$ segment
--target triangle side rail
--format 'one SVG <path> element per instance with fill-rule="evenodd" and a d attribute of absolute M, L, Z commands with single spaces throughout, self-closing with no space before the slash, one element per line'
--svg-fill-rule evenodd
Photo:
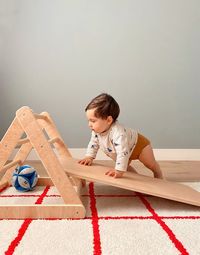
<path fill-rule="evenodd" d="M 24 130 L 32 145 L 39 157 L 46 169 L 54 184 L 58 190 L 65 203 L 78 204 L 82 204 L 82 203 L 75 190 L 71 183 L 58 159 L 47 140 L 39 124 L 35 118 L 30 108 L 26 107 L 22 107 L 22 108 L 18 110 L 16 114 L 19 121 Z"/>
<path fill-rule="evenodd" d="M 48 112 L 43 112 L 41 113 L 44 117 L 45 115 L 47 120 L 48 118 L 48 121 L 41 119 L 38 120 L 39 123 L 46 132 L 50 139 L 49 142 L 54 144 L 53 145 L 58 153 L 58 159 L 61 157 L 71 158 L 72 156 L 67 146 L 64 142 L 53 120 Z M 76 186 L 78 187 L 82 185 L 83 184 L 84 186 L 84 180 L 80 180 L 79 178 L 71 177 L 72 180 L 75 185 Z"/>
<path fill-rule="evenodd" d="M 5 188 L 9 186 L 9 183 L 6 181 L 4 181 L 0 180 L 0 192 Z"/>
<path fill-rule="evenodd" d="M 9 127 L 7 131 L 3 137 L 0 143 L 0 170 L 8 160 L 13 150 L 16 146 L 18 141 L 22 135 L 24 131 L 22 129 L 16 117 L 14 119 Z"/>
<path fill-rule="evenodd" d="M 38 121 L 42 128 L 44 128 L 48 135 L 50 139 L 50 141 L 54 139 L 55 137 L 57 140 L 56 142 L 55 140 L 54 146 L 58 152 L 59 155 L 62 156 L 68 157 L 72 157 L 71 153 L 69 152 L 68 148 L 64 142 L 53 120 L 48 112 L 43 112 L 41 113 L 44 117 L 45 115 L 47 120 L 48 118 L 48 121 L 42 120 L 44 119 L 39 119 Z"/>

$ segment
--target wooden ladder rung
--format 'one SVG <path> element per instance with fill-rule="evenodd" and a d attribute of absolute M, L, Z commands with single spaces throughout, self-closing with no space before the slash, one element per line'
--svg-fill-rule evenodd
<path fill-rule="evenodd" d="M 20 139 L 17 144 L 17 145 L 21 145 L 26 143 L 30 141 L 29 140 L 28 138 L 22 138 L 24 139 Z"/>
<path fill-rule="evenodd" d="M 53 143 L 57 142 L 58 143 L 63 143 L 63 141 L 58 137 L 54 137 L 56 138 L 53 138 L 47 141 L 52 144 Z"/>
<path fill-rule="evenodd" d="M 13 161 L 5 165 L 4 166 L 1 170 L 2 171 L 4 171 L 16 165 L 20 165 L 22 163 L 21 160 L 15 160 L 17 161 Z"/>
<path fill-rule="evenodd" d="M 59 143 L 63 143 L 63 141 L 58 137 L 54 137 L 56 138 L 49 139 L 48 142 L 52 144 L 53 143 L 58 142 Z M 22 138 L 24 139 L 20 139 L 17 144 L 17 145 L 21 145 L 29 142 L 31 141 L 27 138 Z"/>
<path fill-rule="evenodd" d="M 39 119 L 48 120 L 47 116 L 46 116 L 42 114 L 38 114 L 34 113 L 34 117 L 37 119 Z"/>

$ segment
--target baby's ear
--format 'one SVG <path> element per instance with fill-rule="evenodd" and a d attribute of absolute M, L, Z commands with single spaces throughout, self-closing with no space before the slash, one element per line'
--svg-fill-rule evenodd
<path fill-rule="evenodd" d="M 112 116 L 108 116 L 107 119 L 107 120 L 110 125 L 113 121 L 113 117 Z"/>

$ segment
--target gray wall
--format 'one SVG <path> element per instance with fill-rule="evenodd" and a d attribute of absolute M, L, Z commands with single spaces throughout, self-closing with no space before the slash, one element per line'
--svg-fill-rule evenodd
<path fill-rule="evenodd" d="M 85 117 L 84 108 L 90 99 L 102 92 L 112 93 L 121 106 L 121 114 L 119 120 L 126 125 L 137 129 L 152 140 L 154 148 L 200 148 L 200 69 L 200 0 L 192 0 L 79 0 L 0 0 L 0 128 L 0 136 L 2 137 L 14 116 L 16 110 L 24 105 L 30 106 L 35 112 L 48 111 L 54 119 L 61 134 L 69 147 L 86 147 L 90 134 Z"/>

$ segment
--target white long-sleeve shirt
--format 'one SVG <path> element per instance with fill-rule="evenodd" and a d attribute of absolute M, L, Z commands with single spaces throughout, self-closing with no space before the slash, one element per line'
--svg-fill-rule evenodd
<path fill-rule="evenodd" d="M 113 159 L 116 163 L 115 165 L 115 169 L 121 171 L 126 171 L 128 166 L 129 159 L 133 150 L 135 147 L 137 141 L 138 135 L 137 131 L 134 130 L 129 128 L 124 127 L 118 123 L 118 120 L 111 125 L 110 129 L 103 133 L 99 134 L 92 131 L 91 138 L 87 148 L 86 156 L 89 156 L 95 159 L 99 148 L 109 157 Z"/>

